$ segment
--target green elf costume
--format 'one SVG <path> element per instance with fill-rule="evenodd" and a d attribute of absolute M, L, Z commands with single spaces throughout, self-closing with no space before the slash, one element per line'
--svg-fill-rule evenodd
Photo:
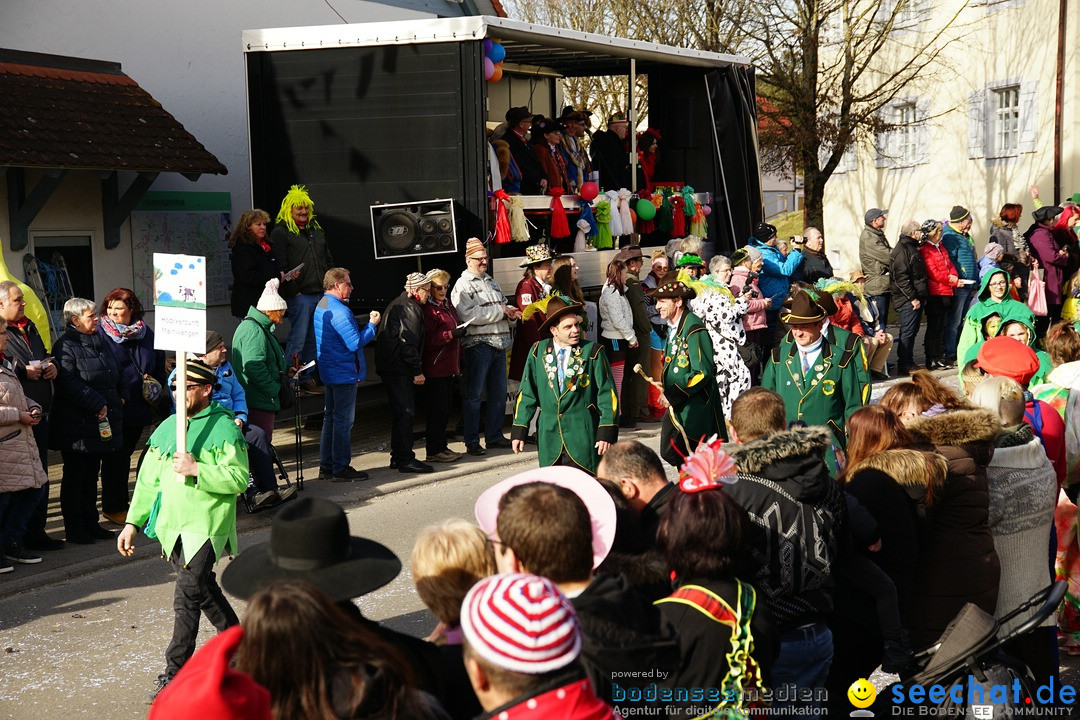
<path fill-rule="evenodd" d="M 546 318 L 538 330 L 543 338 L 534 344 L 526 359 L 520 387 L 515 401 L 511 439 L 524 441 L 528 435 L 530 422 L 538 408 L 537 433 L 539 462 L 540 466 L 569 465 L 594 475 L 600 459 L 595 444 L 600 441 L 614 443 L 618 438 L 618 405 L 617 394 L 609 363 L 601 345 L 590 341 L 568 348 L 558 348 L 550 331 L 567 315 L 585 316 L 584 305 L 560 296 L 551 296 L 546 303 Z M 564 353 L 564 372 L 560 373 L 559 351 Z"/>
<path fill-rule="evenodd" d="M 725 422 L 717 385 L 713 345 L 707 329 L 701 318 L 689 311 L 689 301 L 696 296 L 696 291 L 681 280 L 676 272 L 669 272 L 649 294 L 654 299 L 682 299 L 682 304 L 677 316 L 669 320 L 663 358 L 663 394 L 670 406 L 663 419 L 661 429 L 661 457 L 672 466 L 679 467 L 701 440 L 716 436 L 727 439 Z"/>
<path fill-rule="evenodd" d="M 236 497 L 248 487 L 249 468 L 246 442 L 230 411 L 212 399 L 212 389 L 219 386 L 215 371 L 200 360 L 191 360 L 186 363 L 185 390 L 191 414 L 187 421 L 187 448 L 195 462 L 194 473 L 179 480 L 173 464 L 176 453 L 176 414 L 166 418 L 149 438 L 149 448 L 140 467 L 124 531 L 117 542 L 122 554 L 130 555 L 135 548 L 129 543 L 138 529 L 160 542 L 162 556 L 169 560 L 177 572 L 174 599 L 174 632 L 165 654 L 166 670 L 158 679 L 157 692 L 169 682 L 194 652 L 201 614 L 206 616 L 219 632 L 239 623 L 237 617 L 214 578 L 213 565 L 224 553 L 237 554 Z"/>
<path fill-rule="evenodd" d="M 1010 294 L 1011 280 L 1009 273 L 1001 269 L 996 269 L 986 273 L 983 277 L 977 300 L 968 310 L 963 321 L 957 347 L 958 374 L 962 373 L 965 362 L 969 357 L 973 359 L 977 356 L 978 348 L 982 341 L 993 335 L 986 335 L 985 320 L 993 315 L 1001 316 L 1003 325 L 1006 320 L 1017 320 L 1034 329 L 1034 314 L 1027 305 L 1012 298 Z"/>
<path fill-rule="evenodd" d="M 788 422 L 801 421 L 808 425 L 829 427 L 834 439 L 834 447 L 842 450 L 846 448 L 845 422 L 849 416 L 869 401 L 871 386 L 863 345 L 857 336 L 830 324 L 815 342 L 805 347 L 800 347 L 789 330 L 771 354 L 762 376 L 762 385 L 780 394 L 784 400 Z M 816 297 L 801 288 L 784 301 L 779 320 L 789 326 L 820 326 L 835 305 L 827 293 Z M 835 451 L 827 454 L 828 465 L 835 472 Z"/>

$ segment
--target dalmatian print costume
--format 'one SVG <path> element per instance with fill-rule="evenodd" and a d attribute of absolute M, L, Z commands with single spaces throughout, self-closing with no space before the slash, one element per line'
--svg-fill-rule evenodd
<path fill-rule="evenodd" d="M 748 302 L 745 296 L 740 295 L 734 298 L 728 293 L 703 283 L 695 285 L 699 295 L 690 301 L 690 309 L 704 321 L 713 344 L 716 378 L 725 419 L 730 418 L 732 404 L 738 396 L 751 387 L 751 375 L 737 348 L 747 342 L 741 319 L 748 311 Z"/>

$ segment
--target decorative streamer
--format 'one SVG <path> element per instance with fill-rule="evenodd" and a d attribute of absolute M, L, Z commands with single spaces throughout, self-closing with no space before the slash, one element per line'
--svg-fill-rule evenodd
<path fill-rule="evenodd" d="M 706 217 L 701 203 L 695 203 L 694 213 L 691 219 L 690 230 L 689 234 L 699 237 L 707 237 L 707 226 Z"/>
<path fill-rule="evenodd" d="M 618 191 L 619 202 L 618 207 L 623 233 L 624 235 L 634 232 L 634 222 L 630 212 L 629 202 L 632 195 L 628 189 L 623 188 Z"/>
<path fill-rule="evenodd" d="M 548 194 L 552 196 L 551 205 L 552 215 L 551 213 L 550 236 L 553 239 L 557 239 L 570 237 L 570 231 L 565 210 L 562 204 L 561 198 L 564 193 L 563 189 L 559 187 L 549 189 Z"/>
<path fill-rule="evenodd" d="M 586 249 L 587 243 L 586 239 L 587 233 L 591 228 L 590 224 L 587 220 L 579 219 L 576 224 L 578 231 L 575 237 L 573 252 L 584 252 Z"/>
<path fill-rule="evenodd" d="M 520 196 L 513 195 L 509 197 L 509 216 L 512 242 L 527 242 L 530 240 L 527 222 L 524 213 L 522 201 Z"/>
<path fill-rule="evenodd" d="M 587 233 L 587 237 L 595 237 L 598 231 L 598 224 L 593 212 L 593 208 L 589 202 L 582 202 L 580 205 L 580 219 L 589 222 L 590 228 Z"/>
<path fill-rule="evenodd" d="M 512 236 L 510 222 L 507 207 L 509 196 L 504 190 L 500 189 L 492 193 L 495 199 L 496 209 L 495 236 L 494 242 L 497 244 L 506 244 L 511 242 Z"/>
<path fill-rule="evenodd" d="M 684 210 L 684 200 L 683 196 L 675 194 L 669 200 L 671 208 L 671 216 L 672 224 L 671 233 L 672 237 L 684 237 L 686 234 L 686 216 Z"/>
<path fill-rule="evenodd" d="M 610 233 L 613 237 L 617 237 L 623 234 L 622 222 L 618 210 L 618 200 L 619 196 L 618 191 L 610 190 L 604 194 L 607 196 L 610 210 Z"/>
<path fill-rule="evenodd" d="M 670 236 L 673 228 L 672 221 L 672 208 L 667 194 L 662 194 L 662 202 L 658 209 L 656 220 L 656 224 L 657 230 Z"/>
<path fill-rule="evenodd" d="M 605 200 L 594 203 L 595 217 L 598 227 L 598 231 L 592 245 L 599 250 L 608 249 L 613 248 L 613 241 L 610 226 L 611 217 L 613 213 L 609 202 Z"/>

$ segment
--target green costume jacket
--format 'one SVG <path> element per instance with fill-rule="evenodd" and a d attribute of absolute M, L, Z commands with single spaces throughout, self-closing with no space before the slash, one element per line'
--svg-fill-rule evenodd
<path fill-rule="evenodd" d="M 784 400 L 788 422 L 803 420 L 807 425 L 828 427 L 832 432 L 837 448 L 846 449 L 844 425 L 849 416 L 867 403 L 870 397 L 871 381 L 866 368 L 865 351 L 860 338 L 846 331 L 830 325 L 822 335 L 821 353 L 811 370 L 809 378 L 803 376 L 797 344 L 789 331 L 772 352 L 763 373 L 762 385 L 780 394 Z"/>
<path fill-rule="evenodd" d="M 526 360 L 519 392 L 515 401 L 511 439 L 524 440 L 527 436 L 530 422 L 538 407 L 537 430 L 539 462 L 541 466 L 553 466 L 564 450 L 576 466 L 594 475 L 600 458 L 594 446 L 597 441 L 616 442 L 618 438 L 618 405 L 617 394 L 607 358 L 600 344 L 588 342 L 571 349 L 567 364 L 564 388 L 559 388 L 557 361 L 553 340 L 549 337 L 534 344 Z"/>
<path fill-rule="evenodd" d="M 669 328 L 663 359 L 664 366 L 662 379 L 665 397 L 673 410 L 677 423 L 682 426 L 691 445 L 687 450 L 692 453 L 700 439 L 708 439 L 714 435 L 727 439 L 725 422 L 716 382 L 716 369 L 712 342 L 704 322 L 692 312 L 684 311 L 674 332 Z"/>
<path fill-rule="evenodd" d="M 1000 322 L 989 337 L 984 333 L 984 326 L 980 321 L 975 342 L 966 349 L 963 354 L 957 357 L 962 361 L 957 363 L 961 374 L 964 366 L 969 362 L 977 359 L 978 354 L 984 342 L 991 337 L 995 337 L 1004 333 L 1008 324 L 1015 322 L 1023 324 L 1026 329 L 1026 344 L 1034 350 L 1040 364 L 1039 369 L 1029 382 L 1029 387 L 1047 382 L 1047 377 L 1054 368 L 1053 364 L 1048 353 L 1038 348 L 1033 315 L 1025 304 L 1010 300 L 1011 304 L 1001 304 L 998 312 L 1001 316 Z"/>
<path fill-rule="evenodd" d="M 215 400 L 209 406 L 187 420 L 187 444 L 198 465 L 198 475 L 179 482 L 173 469 L 173 459 L 176 449 L 176 415 L 171 415 L 162 422 L 149 439 L 149 449 L 141 465 L 126 521 L 141 529 L 145 526 L 159 493 L 161 497 L 154 527 L 165 558 L 171 557 L 178 538 L 182 540 L 184 564 L 209 540 L 217 558 L 237 552 L 236 518 L 236 496 L 248 487 L 249 469 L 246 443 L 230 412 Z"/>
<path fill-rule="evenodd" d="M 957 345 L 958 373 L 962 373 L 964 362 L 970 349 L 986 339 L 983 324 L 986 318 L 995 314 L 1002 318 L 1002 324 L 1009 320 L 1017 320 L 1034 329 L 1034 314 L 1026 304 L 1013 299 L 1008 293 L 1012 279 L 1007 271 L 996 269 L 984 274 L 978 296 L 978 301 L 969 308 L 961 325 L 961 333 Z M 989 285 L 991 279 L 998 275 L 1003 275 L 1007 284 L 1006 295 L 998 302 L 991 297 Z"/>
<path fill-rule="evenodd" d="M 244 320 L 240 322 L 233 336 L 231 363 L 238 379 L 244 388 L 249 408 L 266 411 L 281 411 L 279 394 L 288 367 L 281 345 L 273 338 L 274 326 L 266 314 L 252 307 Z"/>

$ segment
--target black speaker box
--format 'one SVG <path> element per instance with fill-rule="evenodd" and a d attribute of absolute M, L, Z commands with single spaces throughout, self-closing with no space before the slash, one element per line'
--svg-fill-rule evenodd
<path fill-rule="evenodd" d="M 381 259 L 457 252 L 456 226 L 453 209 L 453 199 L 438 199 L 427 201 L 374 205 L 370 206 L 375 258 Z"/>

